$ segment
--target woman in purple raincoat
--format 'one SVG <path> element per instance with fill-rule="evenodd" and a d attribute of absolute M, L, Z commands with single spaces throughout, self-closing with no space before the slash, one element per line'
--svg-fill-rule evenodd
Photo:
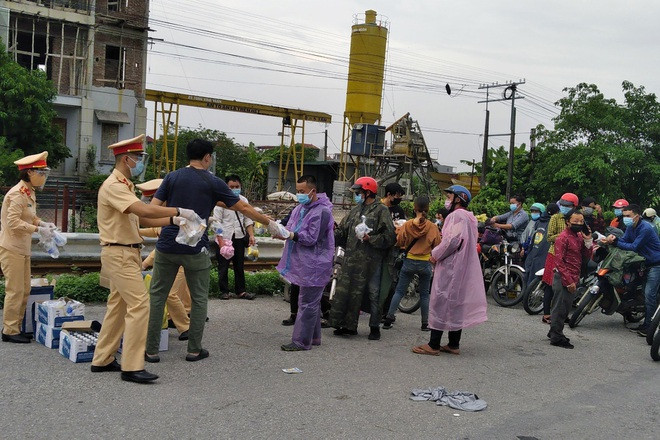
<path fill-rule="evenodd" d="M 445 352 L 458 355 L 462 329 L 477 325 L 487 320 L 486 310 L 487 306 L 482 274 L 476 249 L 478 236 L 477 221 L 473 214 L 465 209 L 471 199 L 471 194 L 464 186 L 453 185 L 446 189 L 448 199 L 444 204 L 450 212 L 445 221 L 442 231 L 442 242 L 432 250 L 431 263 L 435 264 L 433 281 L 430 298 L 429 325 L 431 332 L 429 344 L 413 347 L 412 351 L 418 354 L 437 355 L 441 352 Z M 441 338 L 444 331 L 448 331 L 449 343 L 441 347 Z"/>
<path fill-rule="evenodd" d="M 283 351 L 292 351 L 309 350 L 312 345 L 321 345 L 321 315 L 320 304 L 324 288 L 330 280 L 332 275 L 334 251 L 335 251 L 332 209 L 332 204 L 324 193 L 317 194 L 316 181 L 313 176 L 306 175 L 298 179 L 296 186 L 299 204 L 292 212 L 286 228 L 289 233 L 288 237 L 277 237 L 286 239 L 283 255 L 277 267 L 278 272 L 289 282 L 300 286 L 299 305 L 293 330 L 292 343 L 280 346 Z"/>

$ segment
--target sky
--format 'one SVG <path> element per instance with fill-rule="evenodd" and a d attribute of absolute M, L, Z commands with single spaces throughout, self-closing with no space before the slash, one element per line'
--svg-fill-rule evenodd
<path fill-rule="evenodd" d="M 596 84 L 607 97 L 622 102 L 621 84 L 625 79 L 653 93 L 660 93 L 660 59 L 658 55 L 660 2 L 649 0 L 623 1 L 509 1 L 476 0 L 352 1 L 282 0 L 274 1 L 150 0 L 150 35 L 154 40 L 148 52 L 147 88 L 331 113 L 332 124 L 307 123 L 305 142 L 324 146 L 324 130 L 328 130 L 328 153 L 340 152 L 351 30 L 356 15 L 373 8 L 389 25 L 381 124 L 388 125 L 408 112 L 419 122 L 432 157 L 461 171 L 470 169 L 460 161 L 481 161 L 485 112 L 485 90 L 479 84 L 526 80 L 517 90 L 525 99 L 517 101 L 516 144 L 529 144 L 530 129 L 540 124 L 551 127 L 558 110 L 554 103 L 564 95 L 562 89 L 583 82 Z M 240 144 L 279 145 L 280 118 L 187 107 L 180 108 L 180 126 L 194 128 L 199 125 L 224 132 Z M 490 103 L 490 134 L 509 133 L 510 102 Z M 509 145 L 509 137 L 490 137 L 489 146 Z M 153 127 L 153 104 L 149 102 L 148 131 Z M 500 98 L 502 89 L 491 89 L 491 98 Z M 444 90 L 448 82 L 453 92 L 449 97 Z"/>

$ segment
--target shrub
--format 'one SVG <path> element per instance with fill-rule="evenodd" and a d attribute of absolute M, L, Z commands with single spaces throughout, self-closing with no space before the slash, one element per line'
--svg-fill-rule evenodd
<path fill-rule="evenodd" d="M 54 291 L 54 297 L 61 297 L 65 296 L 81 302 L 104 302 L 108 300 L 109 290 L 99 285 L 99 273 L 90 273 L 86 274 L 63 274 L 58 277 Z"/>

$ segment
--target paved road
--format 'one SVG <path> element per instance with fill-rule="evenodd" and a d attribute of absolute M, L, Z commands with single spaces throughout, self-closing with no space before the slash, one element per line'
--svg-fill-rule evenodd
<path fill-rule="evenodd" d="M 382 341 L 367 341 L 366 319 L 361 318 L 360 336 L 349 339 L 332 336 L 331 329 L 324 329 L 323 345 L 308 352 L 284 353 L 278 347 L 289 341 L 291 328 L 279 324 L 288 314 L 288 304 L 278 297 L 245 301 L 211 301 L 205 343 L 212 357 L 197 363 L 184 362 L 186 345 L 176 339 L 176 330 L 170 330 L 170 351 L 163 353 L 161 363 L 147 367 L 162 377 L 154 385 L 144 386 L 122 382 L 117 373 L 89 373 L 89 364 L 73 364 L 54 351 L 38 345 L 22 346 L 0 343 L 0 387 L 3 396 L 0 411 L 0 438 L 34 438 L 251 439 L 390 439 L 413 438 L 469 439 L 548 439 L 617 438 L 658 439 L 655 427 L 660 419 L 660 364 L 652 361 L 645 341 L 624 328 L 621 317 L 588 316 L 580 328 L 566 332 L 576 346 L 575 351 L 550 346 L 545 335 L 549 327 L 519 308 L 507 309 L 489 303 L 489 322 L 464 332 L 460 355 L 421 356 L 410 353 L 411 345 L 426 342 L 428 334 L 419 331 L 419 314 L 400 315 L 392 330 L 383 330 Z M 411 388 L 438 386 L 477 393 L 490 406 L 481 413 L 467 413 L 407 399 Z M 86 316 L 100 320 L 105 308 L 91 305 Z M 281 368 L 301 367 L 303 374 L 284 375 Z"/>

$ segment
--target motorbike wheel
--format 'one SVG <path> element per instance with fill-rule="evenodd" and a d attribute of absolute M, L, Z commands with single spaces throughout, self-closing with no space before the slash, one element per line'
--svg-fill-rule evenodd
<path fill-rule="evenodd" d="M 523 272 L 513 266 L 509 270 L 509 285 L 505 284 L 504 274 L 498 271 L 494 276 L 489 287 L 489 293 L 498 304 L 505 307 L 509 307 L 518 304 L 523 298 L 523 292 L 525 287 L 524 276 Z"/>
<path fill-rule="evenodd" d="M 660 305 L 654 314 L 654 315 L 651 323 L 647 333 L 646 339 L 648 344 L 652 345 L 654 339 L 655 333 L 660 334 Z"/>
<path fill-rule="evenodd" d="M 588 313 L 591 309 L 595 301 L 600 298 L 600 295 L 592 295 L 591 293 L 585 292 L 579 302 L 576 309 L 571 316 L 569 320 L 569 328 L 575 328 Z"/>
<path fill-rule="evenodd" d="M 540 277 L 536 277 L 525 289 L 522 300 L 523 306 L 526 312 L 531 315 L 535 315 L 539 313 L 543 310 L 544 286 Z"/>
<path fill-rule="evenodd" d="M 421 298 L 418 291 L 419 279 L 420 278 L 415 274 L 409 285 L 407 290 L 398 307 L 398 310 L 404 313 L 410 314 L 413 313 L 420 308 L 421 302 Z"/>
<path fill-rule="evenodd" d="M 660 361 L 660 332 L 657 332 L 654 337 L 652 343 L 650 352 L 651 358 L 655 361 Z"/>

